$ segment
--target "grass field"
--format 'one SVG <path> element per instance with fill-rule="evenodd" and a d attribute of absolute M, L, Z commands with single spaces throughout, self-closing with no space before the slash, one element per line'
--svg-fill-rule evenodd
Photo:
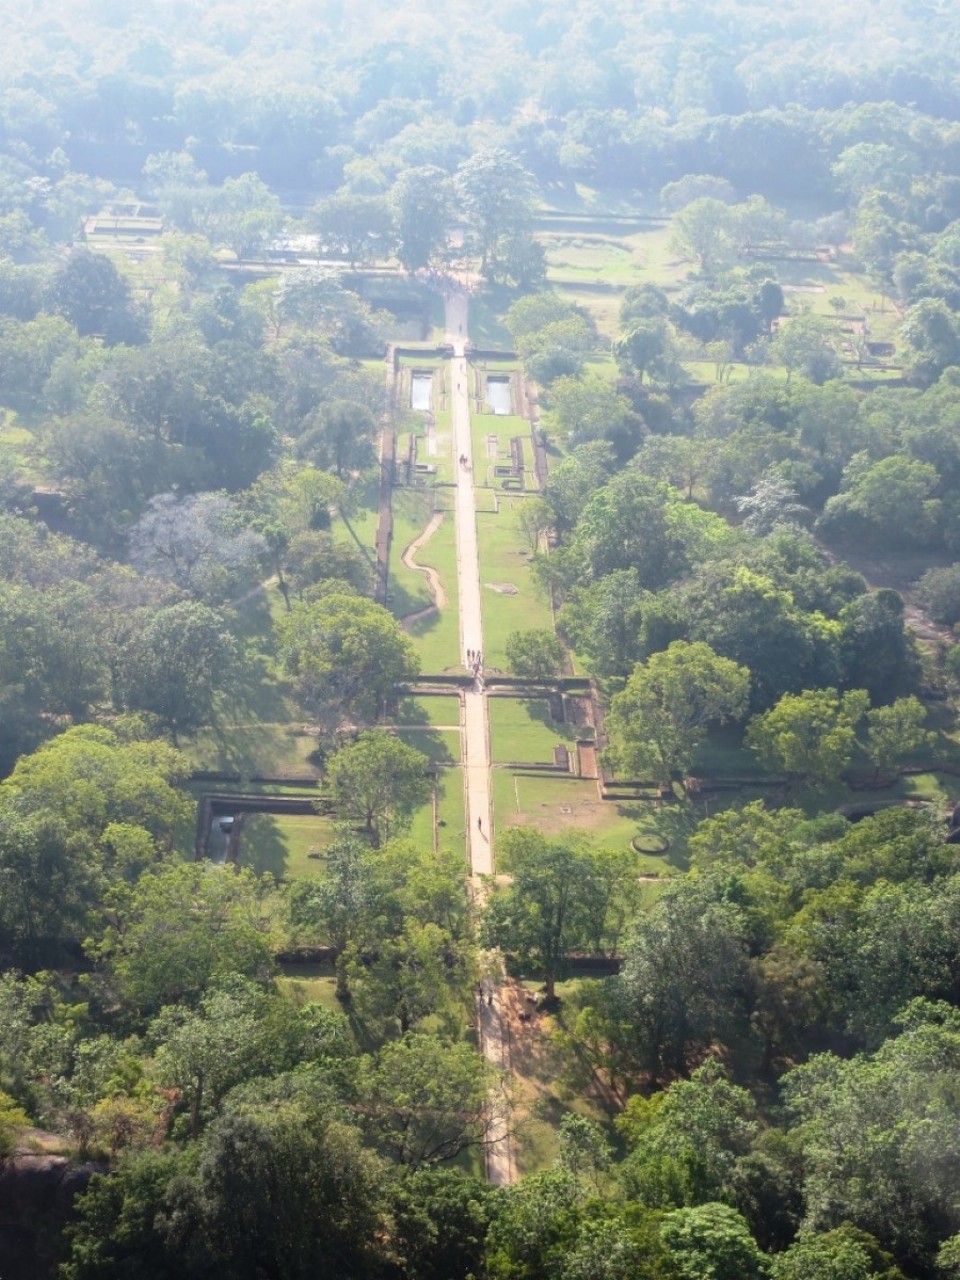
<path fill-rule="evenodd" d="M 598 844 L 615 847 L 629 846 L 633 837 L 642 833 L 654 834 L 669 842 L 669 849 L 662 855 L 637 853 L 637 875 L 665 875 L 686 867 L 686 841 L 696 825 L 697 817 L 691 806 L 656 806 L 653 802 L 600 800 L 595 782 L 563 775 L 535 774 L 501 768 L 493 771 L 493 797 L 496 829 L 500 831 L 511 826 L 535 825 L 549 836 L 557 837 L 576 831 L 592 837 Z"/>
<path fill-rule="evenodd" d="M 506 639 L 512 631 L 539 628 L 552 629 L 553 621 L 549 604 L 535 586 L 530 567 L 530 553 L 524 548 L 517 524 L 517 515 L 524 498 L 505 497 L 500 500 L 498 515 L 479 511 L 477 518 L 484 634 L 484 661 L 487 666 L 507 670 L 508 666 L 505 648 Z"/>
<path fill-rule="evenodd" d="M 485 412 L 472 416 L 471 427 L 475 484 L 500 489 L 515 487 L 511 477 L 496 475 L 496 467 L 510 467 L 512 462 L 511 441 L 519 438 L 525 471 L 524 482 L 526 491 L 537 489 L 533 466 L 533 452 L 529 421 L 517 415 L 502 415 Z"/>
<path fill-rule="evenodd" d="M 490 727 L 491 757 L 492 763 L 552 763 L 554 747 L 559 743 L 572 743 L 578 734 L 575 726 L 552 720 L 549 702 L 545 699 L 518 699 L 502 697 L 492 697 L 487 700 Z"/>
<path fill-rule="evenodd" d="M 427 756 L 431 763 L 445 766 L 460 762 L 460 729 L 414 728 L 400 728 L 393 731 L 394 736 Z"/>
<path fill-rule="evenodd" d="M 334 837 L 334 823 L 332 819 L 318 815 L 302 815 L 255 813 L 245 817 L 239 848 L 239 863 L 259 873 L 269 872 L 279 879 L 287 880 L 323 873 L 322 852 Z"/>
<path fill-rule="evenodd" d="M 259 722 L 255 724 L 233 724 L 225 721 L 215 728 L 204 729 L 182 744 L 182 749 L 191 765 L 198 769 L 239 773 L 246 779 L 253 775 L 266 776 L 317 776 L 317 768 L 310 758 L 317 746 L 316 737 L 304 732 L 299 724 Z"/>
<path fill-rule="evenodd" d="M 437 779 L 437 824 L 435 829 L 433 803 L 424 806 L 415 814 L 408 836 L 422 848 L 433 848 L 435 839 L 438 847 L 465 854 L 466 826 L 464 803 L 464 784 L 462 770 L 459 766 L 440 769 Z"/>
<path fill-rule="evenodd" d="M 416 564 L 433 568 L 437 573 L 446 596 L 445 606 L 407 624 L 406 629 L 418 652 L 423 672 L 440 673 L 459 668 L 459 618 L 455 526 L 452 512 L 444 511 L 441 523 L 415 554 Z M 437 499 L 443 491 L 419 489 L 393 489 L 394 530 L 388 580 L 389 605 L 395 617 L 402 619 L 431 605 L 433 600 L 425 574 L 408 567 L 402 561 L 403 552 L 414 540 L 422 535 L 434 516 Z"/>
<path fill-rule="evenodd" d="M 283 965 L 277 981 L 278 986 L 298 1007 L 308 1003 L 315 1003 L 335 1012 L 343 1012 L 342 1008 L 335 995 L 336 982 L 332 963 L 325 962 L 313 964 Z"/>
<path fill-rule="evenodd" d="M 390 722 L 397 725 L 429 726 L 458 726 L 460 722 L 460 703 L 458 695 L 419 695 L 404 698 L 399 704 L 396 714 L 391 717 Z"/>

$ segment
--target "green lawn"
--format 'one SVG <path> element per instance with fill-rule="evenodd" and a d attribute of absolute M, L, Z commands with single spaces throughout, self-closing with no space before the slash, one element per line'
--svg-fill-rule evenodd
<path fill-rule="evenodd" d="M 507 349 L 512 348 L 512 338 L 503 323 L 502 317 L 504 312 L 512 299 L 508 291 L 489 286 L 471 294 L 469 305 L 469 335 L 471 342 L 479 346 Z"/>
<path fill-rule="evenodd" d="M 324 864 L 322 857 L 310 856 L 322 853 L 334 836 L 334 819 L 317 815 L 302 815 L 255 813 L 245 817 L 240 843 L 239 858 L 240 865 L 249 867 L 259 873 L 268 872 L 280 879 L 287 880 L 322 873 Z"/>
<path fill-rule="evenodd" d="M 342 1007 L 335 997 L 336 982 L 332 963 L 325 963 L 281 966 L 281 975 L 277 979 L 277 986 L 298 1006 L 308 1003 L 315 1003 L 335 1012 L 343 1012 Z"/>
<path fill-rule="evenodd" d="M 338 538 L 344 538 L 352 542 L 368 556 L 371 566 L 375 568 L 374 556 L 378 521 L 379 480 L 377 475 L 372 472 L 365 475 L 362 482 L 351 490 L 353 509 L 347 517 L 338 512 L 332 522 L 332 532 Z"/>
<path fill-rule="evenodd" d="M 426 755 L 433 764 L 450 765 L 460 762 L 460 729 L 450 730 L 415 728 L 401 728 L 395 731 L 394 736 Z"/>
<path fill-rule="evenodd" d="M 575 726 L 552 720 L 549 702 L 545 699 L 517 699 L 497 696 L 487 700 L 490 727 L 491 759 L 493 763 L 552 763 L 554 746 L 560 743 L 571 743 L 578 737 Z"/>
<path fill-rule="evenodd" d="M 496 475 L 496 466 L 510 466 L 512 462 L 511 441 L 515 437 L 520 439 L 526 471 L 524 488 L 528 491 L 537 489 L 533 468 L 533 457 L 529 422 L 520 416 L 512 415 L 499 415 L 486 412 L 473 415 L 471 423 L 474 474 L 476 486 L 487 486 L 503 490 L 509 477 Z"/>
<path fill-rule="evenodd" d="M 302 732 L 306 718 L 276 664 L 273 623 L 284 611 L 284 600 L 275 586 L 267 586 L 253 592 L 230 611 L 229 623 L 244 655 L 227 688 L 217 699 L 214 724 L 183 740 L 182 749 L 195 768 L 238 772 L 247 777 L 253 774 L 270 775 L 304 775 L 317 772 L 308 760 L 317 745 L 313 736 Z"/>
<path fill-rule="evenodd" d="M 197 769 L 239 773 L 245 778 L 252 776 L 282 777 L 287 776 L 317 776 L 317 768 L 310 758 L 317 746 L 316 737 L 303 731 L 300 724 L 259 722 L 251 725 L 224 723 L 215 728 L 205 729 L 182 743 L 182 749 L 191 765 Z"/>
<path fill-rule="evenodd" d="M 499 514 L 478 512 L 477 521 L 481 582 L 481 602 L 483 614 L 485 665 L 507 671 L 508 667 L 505 649 L 506 640 L 511 631 L 535 628 L 553 629 L 553 620 L 549 605 L 534 584 L 530 566 L 531 555 L 524 546 L 517 524 L 517 515 L 524 498 L 505 497 L 500 500 Z"/>
<path fill-rule="evenodd" d="M 466 859 L 466 827 L 464 803 L 464 784 L 462 770 L 458 766 L 440 769 L 437 780 L 437 814 L 436 841 L 438 846 L 460 852 Z M 421 848 L 434 848 L 435 832 L 433 814 L 433 806 L 430 802 L 415 813 L 409 833 L 410 838 Z"/>
<path fill-rule="evenodd" d="M 495 769 L 493 773 L 493 796 L 496 832 L 515 825 L 535 825 L 551 837 L 558 837 L 574 831 L 589 835 L 602 845 L 625 847 L 638 833 L 654 833 L 669 842 L 670 848 L 662 855 L 637 853 L 637 874 L 665 875 L 686 866 L 686 842 L 700 816 L 691 806 L 671 805 L 658 808 L 653 802 L 637 801 L 612 802 L 600 800 L 595 782 L 562 775 L 526 774 L 519 770 Z"/>
<path fill-rule="evenodd" d="M 409 623 L 406 628 L 419 654 L 423 672 L 440 673 L 459 668 L 459 620 L 455 524 L 452 512 L 444 510 L 442 522 L 416 553 L 416 564 L 436 569 L 448 601 L 445 606 Z M 433 489 L 393 489 L 394 529 L 388 584 L 389 603 L 394 616 L 401 619 L 432 604 L 432 598 L 425 575 L 404 565 L 401 558 L 404 551 L 425 529 L 433 518 L 435 497 Z"/>
<path fill-rule="evenodd" d="M 458 695 L 419 695 L 405 698 L 399 704 L 396 715 L 391 718 L 391 722 L 398 725 L 429 726 L 458 726 L 460 722 L 460 703 Z"/>

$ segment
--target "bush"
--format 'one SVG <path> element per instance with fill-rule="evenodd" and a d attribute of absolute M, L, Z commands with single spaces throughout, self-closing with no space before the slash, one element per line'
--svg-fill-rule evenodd
<path fill-rule="evenodd" d="M 930 569 L 922 575 L 917 584 L 917 598 L 923 608 L 938 623 L 952 626 L 960 621 L 960 562 L 947 567 Z"/>

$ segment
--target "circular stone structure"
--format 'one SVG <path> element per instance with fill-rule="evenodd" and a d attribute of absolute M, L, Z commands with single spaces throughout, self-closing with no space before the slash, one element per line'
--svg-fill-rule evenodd
<path fill-rule="evenodd" d="M 670 841 L 664 837 L 655 833 L 642 833 L 633 837 L 630 842 L 633 850 L 638 853 L 659 856 L 669 851 Z"/>

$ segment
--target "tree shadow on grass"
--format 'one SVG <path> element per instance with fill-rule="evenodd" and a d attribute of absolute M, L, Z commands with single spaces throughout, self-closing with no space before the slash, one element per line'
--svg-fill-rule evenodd
<path fill-rule="evenodd" d="M 524 699 L 522 703 L 527 714 L 531 720 L 541 723 L 559 738 L 566 742 L 574 742 L 579 734 L 576 726 L 554 718 L 551 702 L 548 698 L 537 698 L 535 699 Z"/>
<path fill-rule="evenodd" d="M 430 722 L 429 714 L 418 697 L 408 696 L 401 699 L 392 718 L 392 723 L 399 727 L 406 726 L 428 726 Z M 440 702 L 449 707 L 449 712 L 443 722 L 453 727 L 459 726 L 459 700 L 454 692 L 450 696 L 441 698 L 425 696 L 424 701 L 436 705 Z"/>
<path fill-rule="evenodd" d="M 621 803 L 616 804 L 618 815 L 636 823 L 638 836 L 648 835 L 655 836 L 668 843 L 668 847 L 660 854 L 638 853 L 644 873 L 653 872 L 660 874 L 660 867 L 673 869 L 682 873 L 689 869 L 688 841 L 705 815 L 690 803 L 663 804 L 654 808 L 651 803 Z"/>
<path fill-rule="evenodd" d="M 458 757 L 451 752 L 448 740 L 444 734 L 435 729 L 416 728 L 412 729 L 401 729 L 397 734 L 404 742 L 425 754 L 433 765 L 453 765 L 459 763 Z"/>
<path fill-rule="evenodd" d="M 268 813 L 253 813 L 245 816 L 240 839 L 238 862 L 240 866 L 249 867 L 258 875 L 269 873 L 278 879 L 284 878 L 287 870 L 287 851 L 274 816 Z"/>
<path fill-rule="evenodd" d="M 391 577 L 388 587 L 388 607 L 397 621 L 402 623 L 405 618 L 431 606 L 433 602 L 424 577 L 416 584 L 423 587 L 419 590 L 413 590 Z M 412 626 L 407 632 L 413 634 Z"/>
<path fill-rule="evenodd" d="M 432 606 L 431 611 L 412 621 L 406 629 L 408 635 L 415 640 L 421 639 L 439 626 L 441 619 L 441 613 L 438 608 Z"/>

